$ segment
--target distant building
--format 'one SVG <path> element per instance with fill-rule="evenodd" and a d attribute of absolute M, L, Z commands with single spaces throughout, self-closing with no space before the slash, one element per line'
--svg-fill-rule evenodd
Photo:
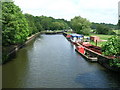
<path fill-rule="evenodd" d="M 99 42 L 100 41 L 100 37 L 96 36 L 90 36 L 90 40 L 96 42 L 96 41 Z"/>

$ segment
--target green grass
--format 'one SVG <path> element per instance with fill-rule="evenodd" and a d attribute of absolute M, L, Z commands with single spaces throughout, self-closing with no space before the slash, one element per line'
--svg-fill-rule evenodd
<path fill-rule="evenodd" d="M 114 35 L 109 35 L 97 34 L 91 34 L 88 36 L 96 36 L 100 37 L 100 40 L 109 40 L 107 39 L 113 36 Z M 97 46 L 101 47 L 102 45 L 106 43 L 106 41 L 101 41 L 103 42 L 97 42 Z M 90 43 L 94 45 L 96 45 L 96 43 L 92 41 Z"/>
<path fill-rule="evenodd" d="M 102 45 L 106 43 L 106 41 L 102 42 L 97 42 L 97 46 L 101 47 Z M 96 46 L 96 43 L 92 41 L 90 41 L 91 44 Z"/>
<path fill-rule="evenodd" d="M 97 34 L 91 34 L 88 36 L 96 36 L 100 37 L 101 40 L 109 40 L 107 39 L 113 36 L 114 35 L 109 35 Z"/>
<path fill-rule="evenodd" d="M 116 34 L 120 34 L 120 30 L 113 30 Z"/>
<path fill-rule="evenodd" d="M 64 33 L 71 34 L 74 32 L 70 31 L 68 32 L 66 32 Z"/>

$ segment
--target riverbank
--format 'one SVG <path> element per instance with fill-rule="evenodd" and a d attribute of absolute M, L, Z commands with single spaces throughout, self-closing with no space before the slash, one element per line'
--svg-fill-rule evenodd
<path fill-rule="evenodd" d="M 65 31 L 61 30 L 54 30 L 56 31 L 46 30 L 48 31 L 43 31 L 40 33 L 45 34 L 61 34 Z"/>
<path fill-rule="evenodd" d="M 107 69 L 115 72 L 120 72 L 120 67 L 113 65 L 115 66 L 111 66 L 110 63 L 112 61 L 114 61 L 114 59 L 107 56 L 104 56 L 100 50 L 101 53 L 98 53 L 95 48 L 95 47 L 93 49 L 93 46 L 91 50 L 90 48 L 90 46 L 87 50 L 86 47 L 83 46 L 85 51 L 85 52 L 89 53 L 90 56 L 95 56 L 97 58 L 97 62 Z M 65 37 L 70 34 L 64 33 L 63 34 Z M 71 41 L 70 38 L 66 38 L 75 45 L 77 45 Z M 87 58 L 87 55 L 83 55 L 86 56 Z M 79 45 L 78 44 L 78 46 L 79 46 Z M 95 52 L 94 50 L 95 49 Z"/>
<path fill-rule="evenodd" d="M 28 37 L 26 41 L 22 44 L 14 45 L 6 46 L 2 46 L 2 60 L 1 64 L 5 64 L 6 63 L 16 56 L 16 52 L 27 44 L 32 40 L 36 38 L 40 33 L 41 35 L 41 32 L 38 32 L 38 33 L 31 35 L 33 36 Z"/>

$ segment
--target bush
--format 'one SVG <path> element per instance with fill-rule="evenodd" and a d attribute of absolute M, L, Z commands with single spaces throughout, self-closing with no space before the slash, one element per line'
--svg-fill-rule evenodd
<path fill-rule="evenodd" d="M 105 45 L 102 46 L 102 51 L 104 55 L 111 56 L 115 56 L 115 58 L 111 60 L 110 59 L 110 64 L 111 66 L 115 66 L 120 67 L 120 37 L 118 36 L 114 36 L 110 38 L 109 38 L 107 42 L 106 41 Z"/>
<path fill-rule="evenodd" d="M 112 55 L 118 56 L 119 54 L 120 56 L 120 40 L 119 36 L 112 36 L 112 37 L 108 39 L 108 40 L 102 47 L 102 51 L 104 55 L 109 55 L 107 56 Z"/>
<path fill-rule="evenodd" d="M 113 30 L 109 30 L 108 34 L 111 35 L 116 35 L 116 34 Z"/>

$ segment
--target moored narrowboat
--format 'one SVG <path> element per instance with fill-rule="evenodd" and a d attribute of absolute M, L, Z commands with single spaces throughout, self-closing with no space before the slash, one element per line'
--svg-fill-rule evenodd
<path fill-rule="evenodd" d="M 81 45 L 80 46 L 76 46 L 75 52 L 76 51 L 85 58 L 87 58 L 85 59 L 91 62 L 97 62 L 97 57 L 91 55 L 87 52 L 86 48 Z"/>
<path fill-rule="evenodd" d="M 85 58 L 87 58 L 85 59 L 91 62 L 97 62 L 106 68 L 112 71 L 120 72 L 120 67 L 115 66 L 111 66 L 110 63 L 110 61 L 115 61 L 113 60 L 117 57 L 111 56 L 105 56 L 102 54 L 102 50 L 101 47 L 95 46 L 89 43 L 90 42 L 84 42 L 88 40 L 83 40 L 84 38 L 84 36 L 80 39 L 79 40 L 76 38 L 76 40 L 72 39 L 72 35 L 74 37 L 78 37 L 77 36 L 77 34 L 66 34 L 66 38 L 72 43 L 76 46 L 75 52 L 76 51 Z M 120 60 L 120 57 L 119 58 Z"/>

